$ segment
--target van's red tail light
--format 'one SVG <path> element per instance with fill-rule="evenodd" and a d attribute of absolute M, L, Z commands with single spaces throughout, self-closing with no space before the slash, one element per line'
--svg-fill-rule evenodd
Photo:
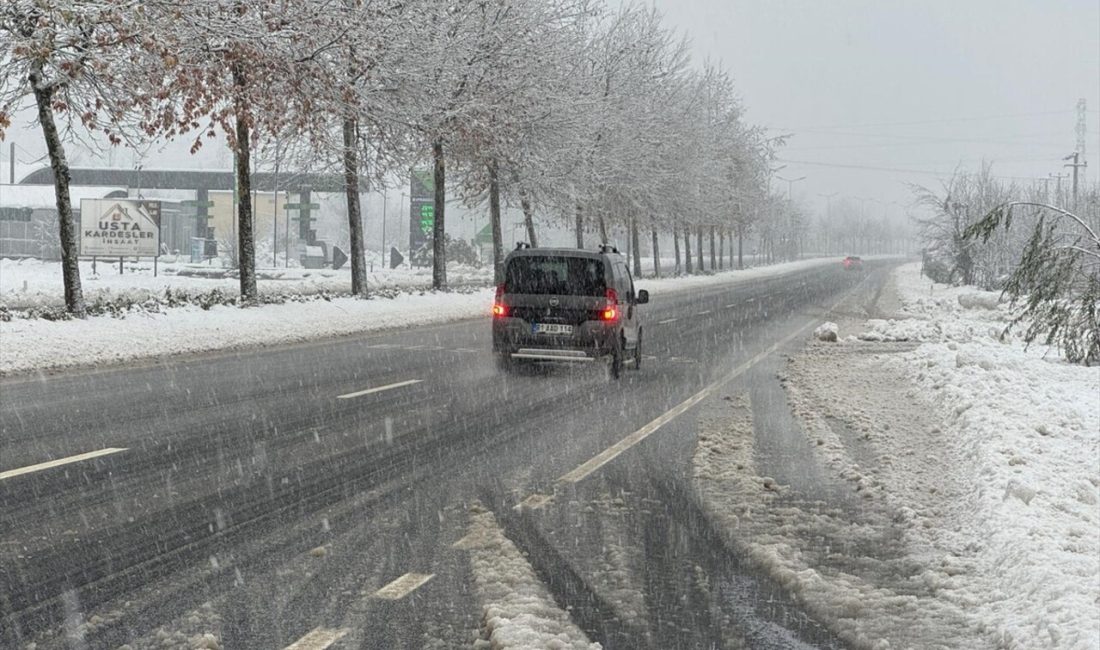
<path fill-rule="evenodd" d="M 601 312 L 601 319 L 605 321 L 613 321 L 617 320 L 619 315 L 617 292 L 613 289 L 610 288 L 606 290 L 606 295 L 607 304 Z"/>
<path fill-rule="evenodd" d="M 502 303 L 502 298 L 505 288 L 505 284 L 499 284 L 496 289 L 494 300 L 492 307 L 492 313 L 494 317 L 504 317 L 508 315 L 508 307 Z"/>

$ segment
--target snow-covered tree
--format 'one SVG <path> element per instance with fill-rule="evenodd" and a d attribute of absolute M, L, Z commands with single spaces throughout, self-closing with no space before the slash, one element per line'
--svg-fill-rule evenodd
<path fill-rule="evenodd" d="M 121 143 L 125 120 L 131 115 L 140 96 L 134 85 L 142 78 L 135 63 L 143 34 L 138 21 L 142 3 L 137 0 L 5 0 L 0 5 L 0 140 L 11 125 L 14 114 L 32 103 L 45 142 L 54 179 L 66 309 L 81 317 L 85 311 L 78 261 L 79 251 L 69 189 L 70 175 L 64 141 L 91 134 L 104 135 L 111 144 Z"/>
<path fill-rule="evenodd" d="M 144 127 L 152 137 L 173 137 L 187 134 L 193 138 L 192 152 L 201 147 L 204 139 L 213 139 L 224 133 L 235 154 L 237 229 L 241 297 L 250 301 L 257 296 L 251 191 L 251 152 L 258 133 L 272 135 L 302 126 L 314 112 L 313 100 L 333 85 L 323 61 L 325 53 L 338 48 L 349 27 L 331 29 L 335 3 L 324 0 L 306 0 L 290 3 L 279 0 L 173 0 L 143 2 L 149 69 L 157 70 L 160 83 L 146 112 Z"/>
<path fill-rule="evenodd" d="M 1070 361 L 1089 365 L 1100 362 L 1100 234 L 1084 217 L 1050 204 L 1028 201 L 1010 201 L 997 206 L 965 230 L 964 237 L 987 245 L 998 231 L 1011 229 L 1014 221 L 1030 221 L 1030 235 L 1004 285 L 1004 292 L 1023 307 L 1006 330 L 1022 322 L 1026 324 L 1025 340 L 1030 343 L 1041 337 L 1046 344 L 1059 346 Z"/>

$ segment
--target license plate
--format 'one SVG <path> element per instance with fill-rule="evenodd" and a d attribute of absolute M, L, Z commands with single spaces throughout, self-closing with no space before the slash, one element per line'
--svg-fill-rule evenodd
<path fill-rule="evenodd" d="M 537 334 L 570 335 L 573 333 L 573 325 L 537 323 L 532 324 L 532 333 Z"/>

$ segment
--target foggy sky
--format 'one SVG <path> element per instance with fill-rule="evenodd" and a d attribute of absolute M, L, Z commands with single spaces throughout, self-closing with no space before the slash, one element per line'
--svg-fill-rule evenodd
<path fill-rule="evenodd" d="M 823 212 L 825 192 L 910 203 L 906 181 L 939 187 L 939 177 L 958 167 L 977 169 L 983 158 L 994 163 L 995 175 L 1028 178 L 1068 172 L 1061 158 L 1075 150 L 1076 102 L 1083 97 L 1087 102 L 1089 179 L 1097 179 L 1100 169 L 1100 0 L 928 0 L 917 2 L 875 0 L 651 0 L 670 25 L 692 37 L 694 58 L 720 60 L 733 75 L 751 122 L 773 128 L 772 134 L 794 133 L 780 157 L 819 164 L 791 163 L 777 174 L 789 178 L 808 177 L 793 186 L 795 197 Z M 898 172 L 823 166 L 844 165 L 914 170 Z M 787 182 L 772 186 L 787 191 Z"/>
<path fill-rule="evenodd" d="M 663 13 L 669 26 L 690 37 L 695 61 L 720 61 L 732 74 L 751 123 L 768 126 L 772 135 L 794 134 L 780 153 L 787 165 L 777 176 L 807 179 L 793 185 L 795 199 L 822 213 L 829 193 L 899 203 L 885 209 L 899 211 L 912 200 L 906 182 L 936 187 L 954 168 L 977 170 L 983 159 L 994 163 L 994 174 L 1026 183 L 1068 171 L 1061 158 L 1075 149 L 1076 102 L 1083 97 L 1088 102 L 1087 177 L 1093 183 L 1100 175 L 1100 0 L 929 0 L 906 2 L 891 0 L 645 0 Z M 147 167 L 229 167 L 228 151 L 213 145 L 194 157 L 187 155 L 188 138 L 142 152 Z M 20 158 L 28 163 L 45 153 L 28 111 L 21 122 L 30 129 L 13 129 L 8 138 L 20 144 Z M 139 157 L 129 150 L 111 151 L 111 161 L 72 146 L 72 163 L 133 167 Z M 786 191 L 787 183 L 777 180 L 773 188 Z M 866 202 L 867 209 L 883 210 L 883 205 Z"/>

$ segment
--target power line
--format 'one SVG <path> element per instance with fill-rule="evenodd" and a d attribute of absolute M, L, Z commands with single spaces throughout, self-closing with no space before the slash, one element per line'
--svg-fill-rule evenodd
<path fill-rule="evenodd" d="M 818 161 L 806 161 L 777 158 L 778 161 L 791 164 L 797 164 L 822 167 L 876 171 L 919 174 L 940 177 L 948 177 L 952 176 L 954 172 L 935 171 L 904 168 L 889 167 L 836 163 L 830 163 Z M 1010 180 L 1034 180 L 1038 177 L 1028 177 L 1006 176 L 994 175 L 995 178 Z"/>
<path fill-rule="evenodd" d="M 985 121 L 995 119 L 1007 119 L 1025 117 L 1046 116 L 1073 113 L 1072 109 L 1071 110 L 1051 111 L 997 115 L 993 116 L 948 118 L 929 120 L 898 122 L 892 122 L 846 125 L 833 125 L 798 127 L 768 127 L 774 130 L 791 131 L 819 129 L 874 128 L 892 126 L 902 126 L 959 122 Z"/>
<path fill-rule="evenodd" d="M 885 138 L 908 141 L 914 144 L 963 143 L 1001 144 L 1019 146 L 1035 146 L 1039 145 L 1064 146 L 1064 141 L 1043 141 L 1023 142 L 1019 140 L 1054 137 L 1061 133 L 1048 133 L 1007 136 L 1015 140 L 1003 140 L 995 138 L 963 138 L 947 136 L 914 135 L 906 134 L 831 132 L 823 132 L 804 130 L 800 133 L 827 136 L 836 136 L 860 138 Z M 846 146 L 888 146 L 892 144 L 901 147 L 903 143 L 883 143 L 879 145 L 826 145 L 839 147 Z M 792 135 L 797 136 L 799 132 Z"/>

